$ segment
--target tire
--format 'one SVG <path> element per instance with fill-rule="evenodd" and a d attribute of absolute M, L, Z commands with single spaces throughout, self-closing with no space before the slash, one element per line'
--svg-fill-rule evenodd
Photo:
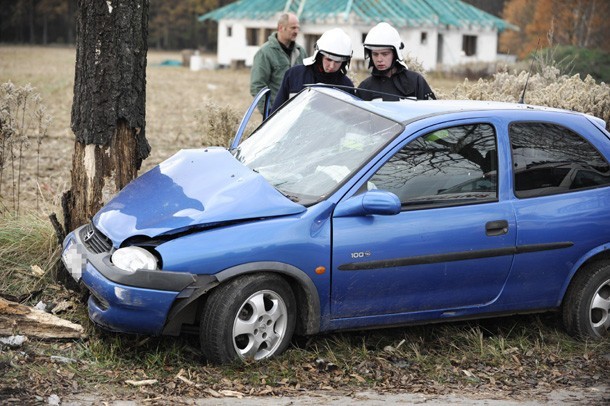
<path fill-rule="evenodd" d="M 203 354 L 211 363 L 227 363 L 247 359 L 260 360 L 270 358 L 283 352 L 289 344 L 294 331 L 296 318 L 296 301 L 292 290 L 286 281 L 277 274 L 251 274 L 234 279 L 213 290 L 204 306 L 200 326 L 200 343 Z"/>
<path fill-rule="evenodd" d="M 600 261 L 589 265 L 578 272 L 567 291 L 563 304 L 563 322 L 568 333 L 582 340 L 592 339 L 597 340 L 610 336 L 610 261 Z"/>

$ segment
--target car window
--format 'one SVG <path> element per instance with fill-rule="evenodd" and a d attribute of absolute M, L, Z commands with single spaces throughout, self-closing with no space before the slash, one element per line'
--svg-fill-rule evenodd
<path fill-rule="evenodd" d="M 525 198 L 569 192 L 582 189 L 605 186 L 610 184 L 610 167 L 604 157 L 583 137 L 567 128 L 556 124 L 536 122 L 518 122 L 510 124 L 509 133 L 512 151 L 514 184 L 515 195 L 520 198 Z"/>
<path fill-rule="evenodd" d="M 404 209 L 415 209 L 424 207 L 479 203 L 497 200 L 497 168 L 496 135 L 492 126 L 488 124 L 474 124 L 446 128 L 421 136 L 407 144 L 384 164 L 368 182 L 367 187 L 387 190 L 397 195 L 401 201 Z"/>

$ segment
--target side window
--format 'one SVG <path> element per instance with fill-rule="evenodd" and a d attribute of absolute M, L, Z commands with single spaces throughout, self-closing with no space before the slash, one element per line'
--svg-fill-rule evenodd
<path fill-rule="evenodd" d="M 577 190 L 610 185 L 610 166 L 603 156 L 587 141 L 582 137 L 574 132 L 562 126 L 550 123 L 528 122 L 511 123 L 509 130 L 509 134 L 512 150 L 514 185 L 515 195 L 520 198 L 524 198 L 569 192 Z"/>
<path fill-rule="evenodd" d="M 384 189 L 395 193 L 400 199 L 404 209 L 487 202 L 497 200 L 497 165 L 496 136 L 493 127 L 488 124 L 475 124 L 448 128 L 430 133 L 420 137 L 406 145 L 394 156 L 387 161 L 368 182 L 368 188 Z"/>

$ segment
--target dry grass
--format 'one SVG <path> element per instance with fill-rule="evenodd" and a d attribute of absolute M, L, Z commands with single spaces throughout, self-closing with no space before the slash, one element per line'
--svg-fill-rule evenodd
<path fill-rule="evenodd" d="M 215 143 L 214 133 L 208 138 L 203 134 L 201 121 L 210 105 L 230 109 L 240 116 L 248 107 L 252 99 L 249 93 L 249 69 L 238 70 L 194 71 L 181 67 L 160 66 L 162 61 L 169 60 L 181 60 L 180 52 L 167 52 L 149 51 L 147 73 L 146 128 L 147 138 L 152 147 L 151 156 L 143 162 L 142 171 L 148 170 L 180 149 L 198 147 Z M 53 118 L 41 155 L 41 177 L 37 184 L 33 169 L 27 169 L 20 205 L 26 210 L 36 208 L 36 195 L 42 203 L 42 213 L 61 212 L 59 205 L 60 197 L 69 187 L 74 137 L 70 125 L 76 52 L 72 47 L 33 47 L 0 45 L 0 83 L 11 82 L 20 87 L 30 83 L 41 96 L 48 112 Z M 447 92 L 457 85 L 458 80 L 446 79 L 432 79 L 431 84 L 435 90 Z M 349 73 L 356 84 L 368 76 L 368 71 L 353 72 Z M 27 164 L 32 165 L 36 162 L 36 149 L 26 151 Z"/>
<path fill-rule="evenodd" d="M 142 170 L 148 170 L 180 149 L 199 147 L 206 143 L 196 116 L 209 102 L 229 107 L 240 113 L 245 111 L 250 103 L 248 70 L 191 71 L 181 67 L 166 67 L 159 64 L 166 59 L 181 59 L 179 52 L 172 53 L 149 51 L 147 78 L 146 132 L 152 151 L 150 157 L 144 161 Z M 60 195 L 68 189 L 74 138 L 70 125 L 74 78 L 75 48 L 57 48 L 10 46 L 2 45 L 0 49 L 0 83 L 11 82 L 20 86 L 30 83 L 41 96 L 42 100 L 53 119 L 41 156 L 41 173 L 40 184 L 35 183 L 33 167 L 37 157 L 34 148 L 26 152 L 27 164 L 33 166 L 26 170 L 21 206 L 27 209 L 34 208 L 37 194 L 43 198 L 42 210 L 46 213 L 58 212 Z"/>

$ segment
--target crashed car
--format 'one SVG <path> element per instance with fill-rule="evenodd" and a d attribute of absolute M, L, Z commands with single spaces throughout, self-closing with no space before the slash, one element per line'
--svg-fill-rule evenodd
<path fill-rule="evenodd" d="M 568 333 L 583 339 L 604 339 L 610 332 L 610 136 L 602 120 L 580 113 L 521 104 L 472 101 L 432 101 L 366 102 L 341 90 L 312 86 L 304 90 L 265 120 L 248 138 L 242 135 L 259 99 L 255 100 L 229 148 L 184 149 L 130 183 L 95 215 L 91 222 L 71 232 L 64 241 L 63 262 L 74 278 L 88 291 L 89 319 L 106 330 L 151 335 L 176 335 L 189 331 L 199 332 L 202 351 L 209 361 L 223 363 L 243 359 L 266 359 L 284 352 L 294 335 L 310 335 L 322 332 L 362 329 L 559 310 Z"/>

